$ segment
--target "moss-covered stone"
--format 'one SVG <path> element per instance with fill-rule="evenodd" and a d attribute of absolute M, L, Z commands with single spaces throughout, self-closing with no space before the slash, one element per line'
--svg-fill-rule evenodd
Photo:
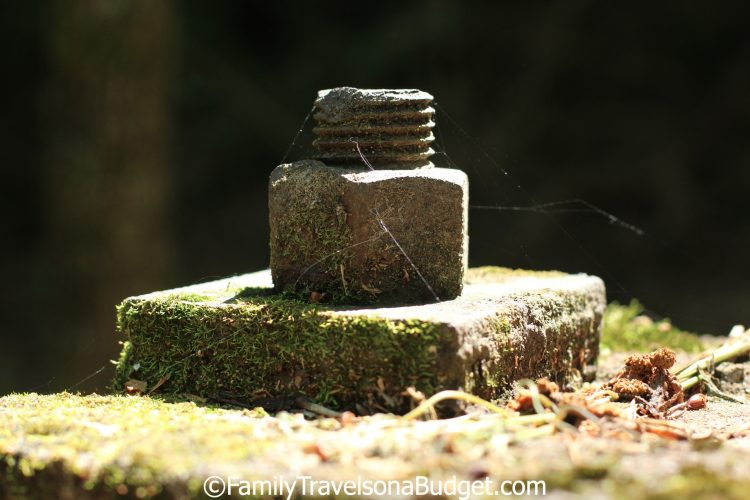
<path fill-rule="evenodd" d="M 130 378 L 145 382 L 150 389 L 160 383 L 158 393 L 230 398 L 243 401 L 304 396 L 333 407 L 350 407 L 356 403 L 374 410 L 402 411 L 406 402 L 401 393 L 409 386 L 428 394 L 444 388 L 461 388 L 489 398 L 497 397 L 512 381 L 527 377 L 547 376 L 562 382 L 575 378 L 596 359 L 600 323 L 605 303 L 603 283 L 596 277 L 515 271 L 498 268 L 482 268 L 469 271 L 463 296 L 455 300 L 419 306 L 368 309 L 306 303 L 293 297 L 273 294 L 270 274 L 266 271 L 184 288 L 129 298 L 118 307 L 118 328 L 125 338 L 123 350 L 117 365 L 115 387 L 121 389 Z"/>
<path fill-rule="evenodd" d="M 0 498 L 16 499 L 203 498 L 203 482 L 210 476 L 269 482 L 306 476 L 319 480 L 377 480 L 414 481 L 419 474 L 435 481 L 475 479 L 486 475 L 497 484 L 505 479 L 546 481 L 546 494 L 604 498 L 745 498 L 750 484 L 750 455 L 747 450 L 728 442 L 718 449 L 695 451 L 688 442 L 591 438 L 584 433 L 531 438 L 523 429 L 511 429 L 501 418 L 453 421 L 409 421 L 384 414 L 352 420 L 326 419 L 306 421 L 299 415 L 281 414 L 271 417 L 261 410 L 229 410 L 134 396 L 81 396 L 64 393 L 46 396 L 34 394 L 12 395 L 0 398 Z M 293 496 L 301 496 L 299 481 Z"/>

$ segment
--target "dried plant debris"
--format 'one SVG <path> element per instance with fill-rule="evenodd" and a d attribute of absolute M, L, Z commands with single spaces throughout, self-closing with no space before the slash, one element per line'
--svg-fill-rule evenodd
<path fill-rule="evenodd" d="M 646 415 L 656 418 L 664 417 L 670 408 L 683 402 L 685 397 L 683 389 L 677 377 L 669 371 L 676 361 L 676 355 L 672 350 L 665 348 L 660 348 L 649 354 L 629 356 L 625 361 L 625 368 L 609 381 L 603 385 L 601 389 L 610 390 L 616 393 L 620 399 L 634 401 L 639 415 Z"/>
<path fill-rule="evenodd" d="M 533 413 L 550 412 L 557 414 L 567 423 L 576 426 L 587 425 L 585 421 L 597 421 L 601 417 L 610 417 L 627 418 L 627 408 L 623 405 L 612 402 L 618 398 L 612 391 L 590 386 L 574 392 L 563 392 L 556 383 L 544 378 L 540 378 L 534 383 L 530 381 L 522 381 L 516 391 L 516 396 L 507 403 L 506 409 L 523 414 Z"/>
<path fill-rule="evenodd" d="M 532 393 L 528 391 L 519 391 L 516 397 L 510 400 L 506 406 L 507 409 L 521 413 L 533 410 L 533 400 Z M 558 384 L 549 380 L 546 378 L 541 378 L 536 381 L 536 387 L 540 395 L 549 397 L 553 400 L 558 401 L 562 396 L 560 389 Z"/>
<path fill-rule="evenodd" d="M 681 424 L 674 422 L 660 422 L 665 419 L 676 417 L 680 411 L 703 409 L 706 405 L 706 397 L 698 394 L 685 403 L 685 394 L 679 380 L 670 370 L 676 359 L 675 352 L 665 348 L 661 348 L 649 354 L 629 356 L 625 361 L 625 368 L 609 381 L 598 387 L 589 384 L 576 392 L 563 392 L 555 382 L 543 379 L 519 382 L 515 397 L 507 403 L 506 410 L 523 414 L 555 414 L 558 418 L 556 424 L 559 429 L 578 431 L 585 435 L 624 439 L 649 434 L 671 439 L 686 439 L 689 435 Z M 622 404 L 629 401 L 630 405 Z"/>
<path fill-rule="evenodd" d="M 747 385 L 745 381 L 746 372 L 750 371 L 746 363 L 727 363 L 731 360 L 739 361 L 746 360 L 750 352 L 750 331 L 741 325 L 735 325 L 724 343 L 719 347 L 701 355 L 689 365 L 678 371 L 676 375 L 685 391 L 697 386 L 710 394 L 733 402 L 742 403 L 746 402 Z M 717 377 L 720 386 L 717 386 Z"/>

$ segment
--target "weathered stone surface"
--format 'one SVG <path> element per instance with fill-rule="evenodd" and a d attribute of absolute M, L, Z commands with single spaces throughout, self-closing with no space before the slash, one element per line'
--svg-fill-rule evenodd
<path fill-rule="evenodd" d="M 270 486 L 282 479 L 296 482 L 291 498 L 310 498 L 302 493 L 302 477 L 316 480 L 416 482 L 416 476 L 427 476 L 431 482 L 466 481 L 489 476 L 493 492 L 501 481 L 526 480 L 547 482 L 527 491 L 527 497 L 546 496 L 568 499 L 677 498 L 745 499 L 750 485 L 750 438 L 706 439 L 706 432 L 727 425 L 734 427 L 750 418 L 749 406 L 712 400 L 706 410 L 687 413 L 668 423 L 678 427 L 682 421 L 708 414 L 712 418 L 692 427 L 693 442 L 658 438 L 653 434 L 640 438 L 631 431 L 609 438 L 541 433 L 530 425 L 511 425 L 503 418 L 424 421 L 403 419 L 384 414 L 361 418 L 303 420 L 300 415 L 281 413 L 271 417 L 261 410 L 219 409 L 191 403 L 169 403 L 155 398 L 114 396 L 60 394 L 50 395 L 11 395 L 0 398 L 0 499 L 109 499 L 113 498 L 206 499 L 202 485 L 210 477 L 258 482 L 254 497 L 265 498 L 275 496 Z M 733 408 L 733 419 L 714 410 L 723 405 Z M 235 486 L 231 498 L 247 497 Z M 275 489 L 278 497 L 287 498 L 288 490 Z M 618 429 L 617 424 L 607 421 L 608 428 Z M 318 497 L 333 496 L 318 490 Z"/>
<path fill-rule="evenodd" d="M 723 363 L 716 366 L 716 375 L 723 381 L 730 383 L 742 384 L 745 379 L 745 364 L 741 363 Z"/>
<path fill-rule="evenodd" d="M 401 393 L 410 385 L 429 395 L 444 388 L 463 389 L 490 399 L 499 396 L 515 379 L 547 376 L 561 383 L 580 376 L 581 371 L 596 361 L 601 320 L 606 302 L 602 281 L 594 276 L 508 270 L 501 268 L 469 269 L 463 295 L 456 300 L 417 306 L 382 308 L 359 308 L 305 303 L 272 294 L 271 272 L 265 271 L 213 282 L 126 299 L 118 308 L 118 327 L 127 340 L 117 368 L 117 388 L 131 378 L 146 382 L 149 388 L 168 377 L 156 392 L 210 396 L 230 394 L 232 399 L 248 402 L 261 398 L 281 399 L 303 395 L 332 406 L 351 408 L 356 403 L 371 409 L 403 410 L 407 403 Z"/>
<path fill-rule="evenodd" d="M 402 170 L 345 169 L 327 166 L 318 161 L 303 161 L 279 166 L 272 172 L 269 185 L 269 209 L 271 266 L 274 282 L 279 290 L 321 294 L 325 300 L 337 303 L 417 303 L 454 298 L 460 294 L 468 256 L 468 179 L 460 170 L 438 168 Z"/>
<path fill-rule="evenodd" d="M 375 168 L 397 169 L 402 168 L 417 168 L 431 165 L 428 159 L 434 152 L 429 145 L 435 140 L 432 133 L 434 110 L 430 105 L 433 97 L 428 93 L 413 89 L 390 90 L 386 89 L 360 89 L 349 87 L 321 90 L 315 103 L 316 111 L 313 116 L 316 122 L 313 132 L 317 137 L 313 143 L 318 151 L 316 158 L 327 163 L 352 167 L 363 166 L 363 155 L 367 162 Z"/>

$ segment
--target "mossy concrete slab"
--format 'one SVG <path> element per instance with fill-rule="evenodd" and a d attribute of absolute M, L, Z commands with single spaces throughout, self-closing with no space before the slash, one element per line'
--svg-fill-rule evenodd
<path fill-rule="evenodd" d="M 0 398 L 0 498 L 19 499 L 203 498 L 203 483 L 209 476 L 248 481 L 285 481 L 298 481 L 292 497 L 301 497 L 302 478 L 339 481 L 376 480 L 414 482 L 419 475 L 437 481 L 489 478 L 497 485 L 504 480 L 546 481 L 544 493 L 560 498 L 746 498 L 750 482 L 750 455 L 744 439 L 731 440 L 713 447 L 635 436 L 636 440 L 587 437 L 587 433 L 546 436 L 516 430 L 500 417 L 434 421 L 411 421 L 382 414 L 358 419 L 324 419 L 305 421 L 301 416 L 285 413 L 270 416 L 261 410 L 230 410 L 135 396 L 81 396 L 62 393 L 54 395 L 12 395 Z M 269 498 L 272 494 L 257 482 L 256 496 Z"/>
<path fill-rule="evenodd" d="M 428 395 L 445 388 L 466 390 L 487 398 L 495 398 L 516 379 L 546 376 L 563 383 L 577 377 L 596 361 L 601 320 L 606 303 L 603 281 L 592 276 L 486 267 L 468 270 L 463 294 L 455 300 L 418 306 L 369 308 L 314 304 L 274 293 L 268 270 L 194 286 L 128 298 L 118 308 L 118 328 L 124 336 L 124 346 L 117 368 L 116 387 L 122 388 L 128 379 L 144 380 L 150 389 L 159 384 L 158 393 L 230 397 L 244 402 L 305 396 L 326 405 L 342 408 L 400 411 L 406 407 L 403 391 L 412 386 Z"/>

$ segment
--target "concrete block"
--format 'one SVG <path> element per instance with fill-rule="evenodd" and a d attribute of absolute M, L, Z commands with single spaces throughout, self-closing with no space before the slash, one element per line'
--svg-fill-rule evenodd
<path fill-rule="evenodd" d="M 302 395 L 332 407 L 403 411 L 409 406 L 401 392 L 411 386 L 429 395 L 443 389 L 462 389 L 492 400 L 520 378 L 548 377 L 561 383 L 580 378 L 585 369 L 596 362 L 601 321 L 606 302 L 604 286 L 600 278 L 551 272 L 535 272 L 494 268 L 469 269 L 462 296 L 454 300 L 415 306 L 393 307 L 360 307 L 313 304 L 274 293 L 269 270 L 188 287 L 128 298 L 118 308 L 118 328 L 126 340 L 117 368 L 116 387 L 123 387 L 128 379 L 139 379 L 151 387 L 168 377 L 157 393 L 227 397 L 250 404 L 262 399 L 264 407 L 272 402 Z"/>

